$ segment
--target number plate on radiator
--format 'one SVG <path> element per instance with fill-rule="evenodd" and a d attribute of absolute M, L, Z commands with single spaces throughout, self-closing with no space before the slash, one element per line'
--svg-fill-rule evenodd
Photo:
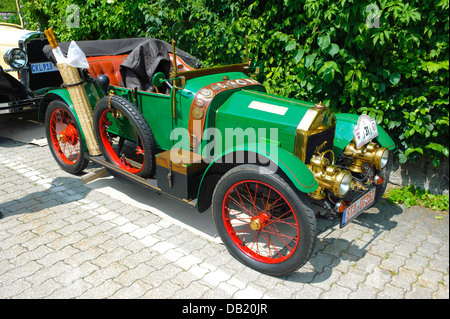
<path fill-rule="evenodd" d="M 345 226 L 355 218 L 366 209 L 368 208 L 374 203 L 376 190 L 377 189 L 373 188 L 372 189 L 360 197 L 351 205 L 345 210 L 341 216 L 341 225 L 340 223 L 341 228 Z"/>

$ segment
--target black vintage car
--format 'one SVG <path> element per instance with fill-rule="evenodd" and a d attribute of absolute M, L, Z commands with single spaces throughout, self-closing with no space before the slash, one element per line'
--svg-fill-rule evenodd
<path fill-rule="evenodd" d="M 31 31 L 24 28 L 23 22 L 18 5 L 16 12 L 0 12 L 0 115 L 31 110 L 37 110 L 41 99 L 50 88 L 58 87 L 62 82 L 60 74 L 55 65 L 46 58 L 42 49 L 48 42 L 43 32 Z"/>

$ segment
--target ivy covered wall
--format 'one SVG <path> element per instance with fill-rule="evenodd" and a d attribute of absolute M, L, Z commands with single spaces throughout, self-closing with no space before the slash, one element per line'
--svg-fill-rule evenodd
<path fill-rule="evenodd" d="M 449 0 L 414 1 L 398 0 L 365 1 L 357 0 L 179 0 L 126 0 L 22 0 L 23 10 L 29 28 L 52 28 L 62 41 L 135 37 L 154 37 L 169 41 L 173 33 L 177 38 L 179 47 L 199 57 L 205 65 L 228 64 L 242 61 L 245 54 L 245 35 L 249 38 L 250 57 L 265 62 L 265 84 L 269 92 L 292 98 L 319 101 L 341 112 L 370 113 L 394 138 L 399 150 L 397 155 L 400 162 L 414 161 L 418 157 L 428 157 L 436 167 L 449 153 Z"/>

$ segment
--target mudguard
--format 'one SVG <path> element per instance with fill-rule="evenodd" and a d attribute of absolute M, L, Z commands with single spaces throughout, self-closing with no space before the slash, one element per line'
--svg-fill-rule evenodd
<path fill-rule="evenodd" d="M 348 144 L 353 138 L 353 131 L 357 124 L 358 119 L 360 115 L 344 113 L 339 114 L 335 114 L 337 120 L 334 147 L 334 152 L 336 157 L 339 156 Z M 383 128 L 377 124 L 378 135 L 377 139 L 381 146 L 388 148 L 389 150 L 393 150 L 395 148 L 395 144 L 393 140 Z"/>
<path fill-rule="evenodd" d="M 44 119 L 45 115 L 46 109 L 49 103 L 57 98 L 58 98 L 64 101 L 71 109 L 74 113 L 75 116 L 77 116 L 69 93 L 67 89 L 54 89 L 45 94 L 40 103 L 39 108 L 39 119 Z"/>
<path fill-rule="evenodd" d="M 69 107 L 73 113 L 80 129 L 83 141 L 85 141 L 84 131 L 82 131 L 78 116 L 73 104 L 69 91 L 66 89 L 63 88 L 59 89 L 55 89 L 50 91 L 41 99 L 39 107 L 38 118 L 40 121 L 44 122 L 45 118 L 45 114 L 48 106 L 50 102 L 56 99 L 59 99 L 65 102 Z M 84 84 L 89 101 L 93 110 L 96 104 L 103 96 L 99 87 L 92 83 L 88 82 Z M 87 150 L 86 142 L 84 143 L 85 152 Z"/>
<path fill-rule="evenodd" d="M 87 145 L 86 147 L 84 132 L 82 131 L 78 116 L 76 111 L 73 105 L 72 100 L 69 93 L 67 89 L 54 89 L 56 90 L 49 91 L 42 99 L 39 106 L 38 117 L 43 123 L 45 120 L 45 114 L 48 106 L 54 99 L 59 99 L 65 102 L 69 107 L 74 115 L 76 121 L 81 132 L 82 138 L 84 142 L 84 150 L 87 151 Z"/>
<path fill-rule="evenodd" d="M 200 212 L 207 208 L 201 203 L 204 199 L 205 190 L 209 185 L 205 185 L 205 179 L 213 166 L 217 164 L 227 163 L 227 157 L 240 153 L 244 153 L 256 155 L 254 158 L 266 163 L 270 162 L 269 169 L 273 168 L 274 172 L 278 168 L 282 170 L 299 191 L 306 193 L 310 193 L 314 191 L 318 188 L 318 183 L 309 169 L 301 160 L 291 153 L 277 146 L 265 144 L 250 144 L 246 145 L 241 145 L 225 151 L 221 155 L 216 157 L 208 166 L 203 175 L 200 184 L 198 194 L 198 208 Z M 212 195 L 212 190 L 209 194 Z"/>

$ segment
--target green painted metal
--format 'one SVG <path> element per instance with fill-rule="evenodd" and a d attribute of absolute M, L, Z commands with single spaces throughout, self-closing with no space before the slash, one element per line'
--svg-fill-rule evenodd
<path fill-rule="evenodd" d="M 301 191 L 306 193 L 310 193 L 316 190 L 318 186 L 318 183 L 309 169 L 300 159 L 284 149 L 273 143 L 255 143 L 235 146 L 225 151 L 221 154 L 215 157 L 208 166 L 203 175 L 200 185 L 201 185 L 209 171 L 216 163 L 226 163 L 227 159 L 226 160 L 227 155 L 242 152 L 246 152 L 256 154 L 253 158 L 259 160 L 264 163 L 270 163 L 267 167 L 275 172 L 277 168 L 281 169 L 297 188 Z"/>
<path fill-rule="evenodd" d="M 282 98 L 262 92 L 246 90 L 242 90 L 235 93 L 229 98 L 224 103 L 217 111 L 215 127 L 221 131 L 223 138 L 233 132 L 233 130 L 255 130 L 258 142 L 263 138 L 276 139 L 279 146 L 289 152 L 293 153 L 294 151 L 296 128 L 308 109 L 315 105 L 307 102 L 300 102 L 296 100 Z M 269 137 L 271 130 L 277 131 L 277 137 Z M 223 139 L 223 145 L 227 145 L 227 141 Z"/>
<path fill-rule="evenodd" d="M 335 114 L 337 121 L 334 146 L 334 152 L 336 157 L 339 156 L 348 144 L 353 138 L 353 131 L 357 124 L 358 119 L 359 115 L 344 113 Z M 392 151 L 395 147 L 395 143 L 385 130 L 381 126 L 377 124 L 378 135 L 377 139 L 381 146 L 383 146 Z"/>
<path fill-rule="evenodd" d="M 240 90 L 229 97 L 217 110 L 215 127 L 220 134 L 219 138 L 215 136 L 216 142 L 220 137 L 222 149 L 229 150 L 219 155 L 220 147 L 213 153 L 220 158 L 231 152 L 247 151 L 262 155 L 277 165 L 300 191 L 310 193 L 317 189 L 318 184 L 311 172 L 301 160 L 293 155 L 295 143 L 296 128 L 308 109 L 314 106 L 314 104 L 280 97 L 262 92 L 250 90 Z"/>
<path fill-rule="evenodd" d="M 132 90 L 124 88 L 114 87 L 114 94 L 119 95 L 127 99 L 136 105 L 137 107 L 149 124 L 155 138 L 157 145 L 160 149 L 167 150 L 172 147 L 172 143 L 170 139 L 170 135 L 173 128 L 172 119 L 172 112 L 171 95 L 166 95 L 143 91 L 137 91 L 137 101 L 136 101 Z"/>
<path fill-rule="evenodd" d="M 227 155 L 240 153 L 253 154 L 270 163 L 270 167 L 280 168 L 297 189 L 308 194 L 317 189 L 318 183 L 309 169 L 294 153 L 296 130 L 301 120 L 309 109 L 314 107 L 314 103 L 300 101 L 268 94 L 262 86 L 249 85 L 245 89 L 238 88 L 218 93 L 209 106 L 205 117 L 205 129 L 202 142 L 196 152 L 211 160 L 202 178 L 201 185 L 214 165 L 218 165 L 227 158 Z M 136 105 L 150 125 L 159 149 L 167 150 L 174 146 L 187 150 L 191 149 L 189 135 L 180 141 L 179 136 L 172 135 L 174 129 L 182 129 L 186 134 L 189 124 L 189 118 L 192 102 L 199 90 L 211 84 L 225 79 L 234 80 L 248 78 L 243 72 L 228 72 L 193 78 L 187 81 L 184 89 L 167 95 L 141 91 L 135 92 L 127 88 L 113 87 L 114 94 L 124 97 Z M 336 158 L 353 138 L 353 130 L 360 116 L 351 114 L 335 114 L 337 119 L 334 150 Z M 85 85 L 92 109 L 103 95 L 95 83 L 90 83 Z M 47 93 L 56 95 L 67 103 L 79 121 L 67 89 L 58 89 Z M 396 146 L 385 130 L 378 126 L 380 144 L 392 150 Z M 173 113 L 172 97 L 175 96 L 175 117 Z M 112 125 L 110 129 L 120 129 Z M 207 129 L 213 129 L 212 134 Z"/>
<path fill-rule="evenodd" d="M 53 94 L 58 96 L 60 98 L 67 104 L 72 108 L 73 106 L 72 100 L 69 93 L 67 89 L 54 89 L 45 94 L 40 103 L 42 104 L 43 102 L 46 98 L 47 97 Z M 39 111 L 43 111 L 41 108 Z"/>

